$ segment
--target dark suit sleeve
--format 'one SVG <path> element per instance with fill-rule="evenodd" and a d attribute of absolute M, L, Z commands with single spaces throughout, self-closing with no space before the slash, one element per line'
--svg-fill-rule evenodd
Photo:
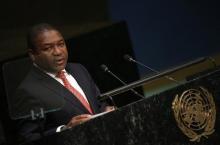
<path fill-rule="evenodd" d="M 16 103 L 13 105 L 15 105 L 13 108 L 15 115 L 17 109 L 18 113 L 21 113 L 16 116 L 18 118 L 26 117 L 22 119 L 19 119 L 16 121 L 17 135 L 18 142 L 28 142 L 33 141 L 39 139 L 44 136 L 51 135 L 49 134 L 54 134 L 56 131 L 56 127 L 50 128 L 46 128 L 45 126 L 47 114 L 44 114 L 44 118 L 36 119 L 37 120 L 32 120 L 31 116 L 26 116 L 31 114 L 27 111 L 25 110 L 30 110 L 31 107 L 36 108 L 40 108 L 38 107 L 42 105 L 41 104 L 38 99 L 34 99 L 29 95 L 28 91 L 26 91 L 23 89 L 18 89 L 16 92 Z M 28 105 L 32 104 L 31 105 L 31 106 Z M 20 97 L 20 101 L 19 99 Z"/>

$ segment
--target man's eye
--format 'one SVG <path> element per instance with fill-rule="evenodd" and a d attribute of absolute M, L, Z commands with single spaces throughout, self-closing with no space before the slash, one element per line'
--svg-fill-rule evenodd
<path fill-rule="evenodd" d="M 62 43 L 59 43 L 58 46 L 60 47 L 62 47 L 66 44 Z"/>
<path fill-rule="evenodd" d="M 51 49 L 51 47 L 45 47 L 41 49 L 43 50 L 41 51 L 47 51 Z"/>

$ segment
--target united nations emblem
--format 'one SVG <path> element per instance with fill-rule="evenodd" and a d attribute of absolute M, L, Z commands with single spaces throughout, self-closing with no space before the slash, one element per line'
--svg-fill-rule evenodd
<path fill-rule="evenodd" d="M 202 136 L 203 137 L 208 138 L 208 136 L 212 134 L 215 130 L 214 128 L 215 124 L 216 116 L 216 110 L 215 105 L 212 94 L 208 92 L 209 91 L 202 87 L 197 88 L 199 89 L 189 89 L 183 92 L 180 97 L 178 93 L 172 103 L 172 107 L 176 121 L 178 126 L 185 135 L 190 138 L 190 141 L 195 141 L 199 142 Z"/>

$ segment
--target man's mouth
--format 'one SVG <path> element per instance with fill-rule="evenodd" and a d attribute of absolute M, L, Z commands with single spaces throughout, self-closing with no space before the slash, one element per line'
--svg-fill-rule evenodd
<path fill-rule="evenodd" d="M 55 62 L 57 65 L 63 65 L 65 61 L 65 59 L 63 58 L 59 58 L 61 59 L 56 59 Z"/>

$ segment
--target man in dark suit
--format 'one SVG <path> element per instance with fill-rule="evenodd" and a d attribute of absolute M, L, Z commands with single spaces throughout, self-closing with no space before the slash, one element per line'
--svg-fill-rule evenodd
<path fill-rule="evenodd" d="M 96 97 L 99 95 L 99 91 L 86 69 L 81 64 L 67 63 L 68 53 L 64 39 L 59 31 L 49 24 L 39 24 L 31 28 L 27 36 L 29 55 L 34 64 L 25 78 L 21 83 L 17 89 L 14 103 L 11 107 L 11 110 L 15 110 L 15 114 L 10 114 L 18 118 L 27 113 L 23 110 L 29 110 L 41 107 L 50 112 L 45 115 L 45 119 L 40 121 L 41 122 L 31 120 L 30 118 L 26 119 L 22 119 L 19 121 L 18 130 L 20 135 L 26 139 L 33 140 L 40 138 L 41 134 L 45 135 L 60 131 L 62 127 L 70 128 L 80 124 L 91 119 L 92 115 L 105 111 L 113 110 L 113 107 L 104 105 L 99 102 Z M 58 106 L 58 111 L 50 111 L 50 109 L 57 109 Z"/>

